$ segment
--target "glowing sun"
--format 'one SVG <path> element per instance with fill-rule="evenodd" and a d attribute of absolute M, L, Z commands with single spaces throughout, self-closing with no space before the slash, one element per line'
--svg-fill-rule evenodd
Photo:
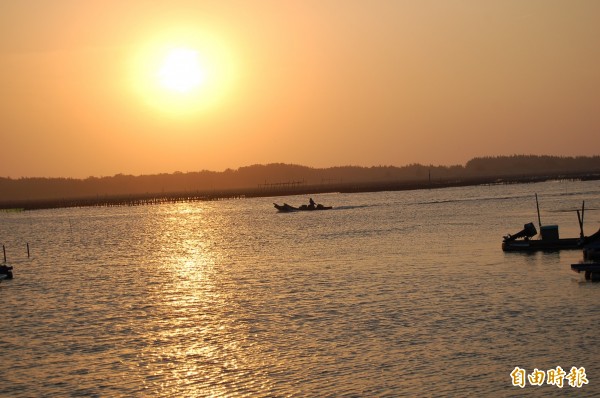
<path fill-rule="evenodd" d="M 198 52 L 188 48 L 174 48 L 167 53 L 158 71 L 158 78 L 161 86 L 169 90 L 184 93 L 189 92 L 199 87 L 205 82 L 206 76 L 206 72 L 200 61 Z"/>
<path fill-rule="evenodd" d="M 131 87 L 143 103 L 160 112 L 174 117 L 185 117 L 191 115 L 205 115 L 221 106 L 227 105 L 227 98 L 233 98 L 232 93 L 238 78 L 238 61 L 229 42 L 219 35 L 192 29 L 177 29 L 157 34 L 149 38 L 133 54 L 129 63 Z"/>

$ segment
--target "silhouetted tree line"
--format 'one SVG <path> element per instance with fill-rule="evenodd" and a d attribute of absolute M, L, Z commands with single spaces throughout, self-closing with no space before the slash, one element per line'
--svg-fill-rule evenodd
<path fill-rule="evenodd" d="M 472 159 L 463 166 L 440 166 L 413 164 L 401 167 L 385 166 L 364 167 L 348 166 L 317 169 L 298 165 L 280 163 L 242 167 L 236 170 L 228 169 L 222 172 L 207 171 L 136 176 L 119 174 L 111 177 L 91 177 L 84 179 L 62 178 L 0 178 L 0 202 L 7 202 L 54 199 L 106 197 L 128 195 L 205 192 L 242 189 L 264 189 L 291 182 L 308 186 L 356 184 L 415 183 L 466 181 L 492 177 L 499 179 L 521 178 L 531 176 L 568 177 L 576 175 L 600 175 L 600 156 L 586 157 L 570 157 L 513 155 L 515 156 L 481 157 Z"/>

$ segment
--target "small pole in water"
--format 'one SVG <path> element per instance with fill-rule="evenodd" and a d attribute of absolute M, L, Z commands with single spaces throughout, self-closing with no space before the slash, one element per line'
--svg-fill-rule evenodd
<path fill-rule="evenodd" d="M 4 244 L 2 245 L 3 249 L 4 263 L 6 263 L 6 253 L 5 246 Z"/>
<path fill-rule="evenodd" d="M 583 201 L 582 204 L 581 218 L 582 230 L 582 236 L 583 234 L 583 227 L 584 219 L 585 205 L 585 201 Z"/>
<path fill-rule="evenodd" d="M 538 224 L 540 228 L 540 230 L 542 226 L 541 221 L 539 208 L 538 197 L 536 192 L 535 196 L 536 200 L 537 213 L 538 217 Z"/>
<path fill-rule="evenodd" d="M 29 259 L 30 257 L 30 251 L 29 244 L 27 241 L 27 253 Z"/>

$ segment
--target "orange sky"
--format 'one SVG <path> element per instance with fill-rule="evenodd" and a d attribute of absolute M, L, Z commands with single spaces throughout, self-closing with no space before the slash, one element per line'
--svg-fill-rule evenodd
<path fill-rule="evenodd" d="M 317 167 L 350 165 L 463 164 L 472 157 L 516 154 L 599 155 L 600 137 L 600 0 L 400 0 L 206 1 L 20 0 L 0 3 L 0 121 L 0 176 L 86 177 L 183 171 L 220 170 L 260 163 L 285 162 Z M 157 82 L 163 51 L 177 47 L 194 50 L 207 70 L 205 84 L 181 96 L 160 86 Z"/>

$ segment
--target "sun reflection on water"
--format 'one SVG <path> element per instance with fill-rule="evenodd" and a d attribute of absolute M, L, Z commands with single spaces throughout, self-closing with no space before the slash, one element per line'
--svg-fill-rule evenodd
<path fill-rule="evenodd" d="M 177 204 L 163 215 L 157 239 L 160 260 L 159 270 L 161 282 L 153 285 L 148 298 L 155 304 L 153 317 L 160 317 L 160 322 L 152 322 L 155 326 L 146 330 L 145 337 L 148 342 L 139 354 L 138 362 L 145 368 L 143 373 L 149 376 L 143 381 L 147 391 L 160 391 L 161 395 L 210 396 L 235 395 L 239 396 L 252 395 L 252 392 L 269 390 L 270 381 L 260 369 L 262 365 L 254 363 L 260 358 L 258 344 L 250 338 L 248 326 L 239 320 L 240 309 L 232 292 L 236 291 L 235 280 L 229 278 L 227 258 L 218 248 L 223 246 L 219 239 L 225 234 L 232 233 L 227 217 L 215 213 L 207 203 Z"/>

